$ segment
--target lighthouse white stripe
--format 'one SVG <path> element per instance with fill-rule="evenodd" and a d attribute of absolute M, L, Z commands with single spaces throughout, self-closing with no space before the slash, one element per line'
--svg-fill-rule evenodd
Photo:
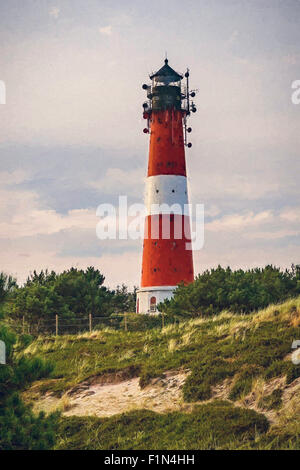
<path fill-rule="evenodd" d="M 137 296 L 139 307 L 138 313 L 142 313 L 147 314 L 147 313 L 154 314 L 160 314 L 156 309 L 154 312 L 151 312 L 150 305 L 150 301 L 151 297 L 156 297 L 156 305 L 163 301 L 167 299 L 171 299 L 175 290 L 177 286 L 154 286 L 152 287 L 148 287 L 140 288 L 137 292 Z"/>
<path fill-rule="evenodd" d="M 188 204 L 187 180 L 185 176 L 177 175 L 155 175 L 147 178 L 146 186 L 145 203 L 148 215 L 162 213 L 168 214 L 171 213 L 184 215 L 187 211 L 186 215 L 188 215 L 187 207 L 184 206 Z M 172 209 L 170 210 L 171 205 Z"/>

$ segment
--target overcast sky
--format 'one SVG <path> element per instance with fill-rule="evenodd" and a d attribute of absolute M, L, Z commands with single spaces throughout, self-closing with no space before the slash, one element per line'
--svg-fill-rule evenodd
<path fill-rule="evenodd" d="M 81 0 L 12 0 L 0 3 L 0 79 L 5 82 L 7 91 L 6 104 L 0 106 L 0 214 L 1 270 L 14 274 L 21 283 L 32 270 L 46 268 L 59 271 L 72 266 L 84 267 L 92 265 L 102 270 L 110 287 L 123 282 L 131 286 L 140 284 L 141 242 L 129 240 L 102 242 L 96 238 L 95 228 L 98 221 L 95 212 L 98 205 L 105 202 L 116 202 L 119 194 L 127 194 L 131 202 L 142 202 L 148 154 L 148 137 L 143 134 L 142 103 L 145 97 L 141 87 L 150 72 L 161 67 L 167 50 L 170 65 L 181 73 L 188 66 L 191 72 L 191 87 L 198 88 L 197 103 L 198 112 L 191 118 L 193 148 L 186 151 L 191 202 L 205 204 L 205 243 L 203 249 L 195 253 L 195 273 L 219 264 L 246 268 L 271 263 L 285 267 L 300 262 L 300 201 L 299 181 L 300 107 L 291 103 L 292 82 L 300 78 L 300 0 L 177 0 L 127 1 Z"/>

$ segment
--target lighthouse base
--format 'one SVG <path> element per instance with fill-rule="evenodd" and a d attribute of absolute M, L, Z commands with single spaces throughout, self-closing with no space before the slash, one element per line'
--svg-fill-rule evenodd
<path fill-rule="evenodd" d="M 159 311 L 157 309 L 157 305 L 167 299 L 171 299 L 176 288 L 176 286 L 156 286 L 152 287 L 148 287 L 140 288 L 137 292 L 136 313 L 145 314 L 159 314 Z"/>

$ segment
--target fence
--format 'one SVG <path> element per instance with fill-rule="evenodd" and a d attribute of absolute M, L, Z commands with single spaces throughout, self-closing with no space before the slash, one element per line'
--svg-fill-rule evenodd
<path fill-rule="evenodd" d="M 114 314 L 107 316 L 94 316 L 91 314 L 78 317 L 67 317 L 57 314 L 51 318 L 45 319 L 40 319 L 36 321 L 31 321 L 24 316 L 22 317 L 21 321 L 13 322 L 11 326 L 18 334 L 44 335 L 54 335 L 75 334 L 100 330 L 108 327 L 115 330 L 134 331 L 144 331 L 150 328 L 157 327 L 163 328 L 166 324 L 174 323 L 177 320 L 168 318 L 164 314 L 154 315 L 143 315 L 125 312 L 126 313 Z"/>

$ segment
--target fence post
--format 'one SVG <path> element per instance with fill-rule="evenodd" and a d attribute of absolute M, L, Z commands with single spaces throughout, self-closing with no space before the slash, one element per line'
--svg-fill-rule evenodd
<path fill-rule="evenodd" d="M 164 312 L 162 312 L 162 327 L 163 329 L 165 325 L 164 318 Z"/>
<path fill-rule="evenodd" d="M 127 320 L 127 314 L 128 313 L 124 312 L 124 327 L 125 331 L 128 331 Z"/>
<path fill-rule="evenodd" d="M 58 317 L 57 313 L 55 317 L 56 325 L 56 337 L 58 334 Z"/>
<path fill-rule="evenodd" d="M 92 315 L 90 312 L 89 317 L 89 330 L 91 334 L 92 331 Z"/>
<path fill-rule="evenodd" d="M 22 323 L 22 333 L 24 336 L 25 332 L 25 317 L 23 314 Z"/>

